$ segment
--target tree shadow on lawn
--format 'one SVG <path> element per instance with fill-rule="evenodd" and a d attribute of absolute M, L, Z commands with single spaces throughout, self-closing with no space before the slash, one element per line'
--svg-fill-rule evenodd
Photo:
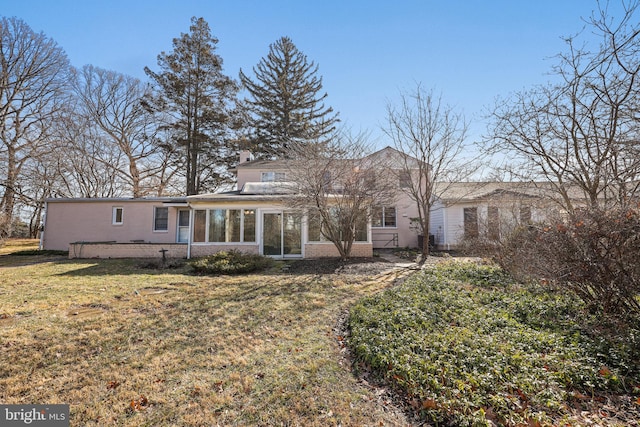
<path fill-rule="evenodd" d="M 163 264 L 161 260 L 147 259 L 120 258 L 118 259 L 78 259 L 68 260 L 63 263 L 70 265 L 77 265 L 78 268 L 58 274 L 60 276 L 98 276 L 121 275 L 140 275 L 189 274 L 192 273 L 185 260 L 179 259 L 169 259 Z"/>
<path fill-rule="evenodd" d="M 117 275 L 135 275 L 146 274 L 150 275 L 181 274 L 199 276 L 221 277 L 227 275 L 198 275 L 193 272 L 185 259 L 167 259 L 165 263 L 157 259 L 141 259 L 129 258 L 107 259 L 68 259 L 60 257 L 47 261 L 43 260 L 39 262 L 55 261 L 69 265 L 77 264 L 79 268 L 58 274 L 62 276 L 94 276 Z M 323 258 L 319 259 L 303 259 L 287 262 L 284 271 L 280 266 L 248 274 L 274 275 L 278 276 L 284 274 L 317 274 L 321 275 L 336 274 L 374 275 L 390 268 L 393 264 L 383 259 L 377 258 L 352 258 L 344 261 L 338 258 Z M 247 274 L 240 274 L 232 276 L 243 276 Z"/>
<path fill-rule="evenodd" d="M 3 255 L 0 255 L 0 268 L 5 267 L 19 267 L 54 262 L 63 262 L 69 259 L 64 255 L 49 254 L 37 255 L 27 255 L 29 256 L 10 254 Z"/>

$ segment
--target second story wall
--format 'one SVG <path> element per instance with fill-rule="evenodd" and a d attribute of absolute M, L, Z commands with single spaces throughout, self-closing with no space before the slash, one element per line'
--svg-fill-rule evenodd
<path fill-rule="evenodd" d="M 286 180 L 286 166 L 280 161 L 254 161 L 241 164 L 237 167 L 237 188 L 241 189 L 246 182 L 261 182 L 271 180 L 281 181 Z"/>

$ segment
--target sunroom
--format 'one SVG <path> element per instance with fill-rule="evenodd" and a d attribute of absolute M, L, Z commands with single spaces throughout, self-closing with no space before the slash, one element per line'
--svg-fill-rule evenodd
<path fill-rule="evenodd" d="M 189 196 L 188 201 L 191 208 L 192 228 L 188 251 L 188 257 L 206 256 L 219 251 L 233 249 L 248 253 L 253 253 L 284 259 L 339 256 L 334 244 L 326 240 L 320 231 L 320 224 L 315 216 L 309 216 L 297 210 L 289 209 L 283 202 L 283 195 L 252 195 L 233 192 L 230 193 Z M 370 239 L 370 226 L 363 224 L 358 231 L 356 241 L 353 245 L 352 256 L 372 256 L 372 245 Z"/>

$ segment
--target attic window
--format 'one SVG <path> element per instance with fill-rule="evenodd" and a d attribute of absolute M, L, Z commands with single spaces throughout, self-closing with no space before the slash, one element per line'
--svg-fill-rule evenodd
<path fill-rule="evenodd" d="M 285 173 L 283 172 L 262 172 L 261 175 L 261 181 L 264 182 L 281 182 L 285 181 Z"/>

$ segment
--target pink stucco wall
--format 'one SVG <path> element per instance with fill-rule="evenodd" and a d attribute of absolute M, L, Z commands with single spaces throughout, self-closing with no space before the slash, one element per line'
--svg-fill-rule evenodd
<path fill-rule="evenodd" d="M 410 219 L 418 217 L 417 205 L 404 193 L 399 190 L 396 202 L 392 205 L 396 207 L 396 227 L 372 227 L 371 231 L 373 243 L 373 247 L 377 249 L 391 249 L 395 247 L 391 241 L 393 234 L 397 234 L 397 247 L 410 247 L 414 248 L 418 246 L 418 241 L 417 232 L 410 229 Z"/>
<path fill-rule="evenodd" d="M 241 189 L 244 184 L 248 182 L 261 182 L 263 172 L 281 172 L 286 174 L 286 170 L 281 168 L 270 168 L 265 166 L 264 168 L 238 168 L 237 177 L 237 188 Z"/>
<path fill-rule="evenodd" d="M 178 207 L 169 207 L 168 211 L 169 215 L 167 231 L 153 231 L 154 207 L 164 207 L 162 201 L 157 200 L 99 199 L 95 200 L 83 199 L 66 199 L 58 201 L 54 200 L 48 202 L 44 227 L 43 248 L 53 250 L 67 250 L 70 244 L 76 242 L 107 242 L 130 243 L 134 241 L 139 241 L 155 243 L 176 243 Z M 112 219 L 113 207 L 123 207 L 123 224 L 114 226 Z"/>

